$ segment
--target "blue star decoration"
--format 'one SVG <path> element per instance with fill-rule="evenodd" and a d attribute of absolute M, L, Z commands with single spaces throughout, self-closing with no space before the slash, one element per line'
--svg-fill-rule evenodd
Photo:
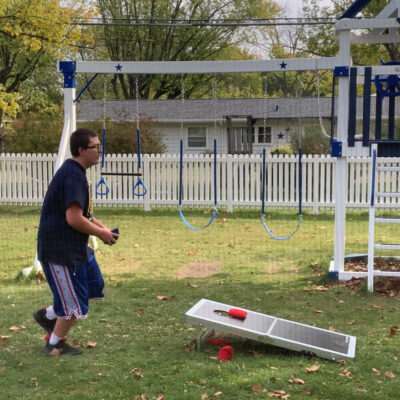
<path fill-rule="evenodd" d="M 279 140 L 280 139 L 283 139 L 284 135 L 281 131 L 278 135 Z"/>
<path fill-rule="evenodd" d="M 280 68 L 282 69 L 286 69 L 287 63 L 285 63 L 284 61 L 280 64 Z"/>
<path fill-rule="evenodd" d="M 122 67 L 118 62 L 118 65 L 116 65 L 115 69 L 116 67 L 116 71 L 121 71 L 122 69 Z"/>

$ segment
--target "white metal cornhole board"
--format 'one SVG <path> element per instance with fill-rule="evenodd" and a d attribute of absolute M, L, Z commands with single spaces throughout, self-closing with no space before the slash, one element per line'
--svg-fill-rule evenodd
<path fill-rule="evenodd" d="M 185 322 L 199 325 L 199 335 L 197 339 L 197 346 L 200 347 L 201 343 L 212 331 L 217 330 L 226 333 L 301 352 L 307 355 L 316 356 L 333 360 L 353 359 L 355 355 L 356 337 L 295 322 L 240 308 L 248 313 L 244 320 L 231 317 L 225 314 L 231 309 L 236 307 L 206 299 L 202 299 L 189 310 L 185 314 L 184 318 Z M 204 329 L 208 329 L 206 333 L 202 333 Z"/>

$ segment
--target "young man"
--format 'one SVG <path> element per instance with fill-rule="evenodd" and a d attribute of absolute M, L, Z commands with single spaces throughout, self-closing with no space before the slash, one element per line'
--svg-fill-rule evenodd
<path fill-rule="evenodd" d="M 76 319 L 87 318 L 89 297 L 100 287 L 102 292 L 102 278 L 97 263 L 87 247 L 89 235 L 97 236 L 107 245 L 114 245 L 119 236 L 91 215 L 91 203 L 86 176 L 86 170 L 99 162 L 101 151 L 101 146 L 96 133 L 88 129 L 79 129 L 72 133 L 70 140 L 70 147 L 72 158 L 65 161 L 55 174 L 48 188 L 42 208 L 38 234 L 38 257 L 41 263 L 49 285 L 53 293 L 54 304 L 46 310 L 40 310 L 34 313 L 35 320 L 51 335 L 43 349 L 43 353 L 72 355 L 81 354 L 82 350 L 71 347 L 63 340 Z"/>

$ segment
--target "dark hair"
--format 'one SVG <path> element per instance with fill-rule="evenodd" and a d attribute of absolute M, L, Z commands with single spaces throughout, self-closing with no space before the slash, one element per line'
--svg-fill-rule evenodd
<path fill-rule="evenodd" d="M 95 137 L 97 137 L 97 133 L 89 129 L 83 128 L 79 128 L 72 133 L 70 139 L 70 149 L 72 156 L 79 156 L 79 148 L 85 148 L 89 145 L 90 138 Z"/>

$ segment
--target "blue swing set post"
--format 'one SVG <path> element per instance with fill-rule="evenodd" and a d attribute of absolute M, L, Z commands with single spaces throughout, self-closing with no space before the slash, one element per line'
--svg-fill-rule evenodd
<path fill-rule="evenodd" d="M 181 208 L 182 204 L 182 182 L 183 160 L 183 140 L 180 140 L 180 151 L 179 184 L 179 207 L 178 211 L 181 218 L 187 227 L 193 230 L 202 230 L 206 228 L 211 225 L 215 218 L 218 212 L 217 205 L 217 152 L 216 139 L 214 139 L 214 158 L 213 162 L 214 192 L 214 210 L 212 215 L 209 221 L 205 226 L 201 227 L 195 227 L 189 224 L 185 217 Z"/>
<path fill-rule="evenodd" d="M 266 231 L 273 239 L 280 240 L 285 240 L 289 239 L 296 233 L 303 221 L 302 216 L 302 151 L 300 147 L 298 150 L 298 159 L 299 157 L 298 166 L 299 175 L 298 178 L 298 187 L 299 203 L 298 207 L 299 211 L 299 216 L 297 225 L 295 229 L 289 234 L 285 236 L 278 236 L 272 233 L 267 224 L 265 220 L 265 197 L 266 175 L 266 151 L 264 147 L 263 152 L 263 157 L 262 180 L 262 212 L 261 221 Z"/>

